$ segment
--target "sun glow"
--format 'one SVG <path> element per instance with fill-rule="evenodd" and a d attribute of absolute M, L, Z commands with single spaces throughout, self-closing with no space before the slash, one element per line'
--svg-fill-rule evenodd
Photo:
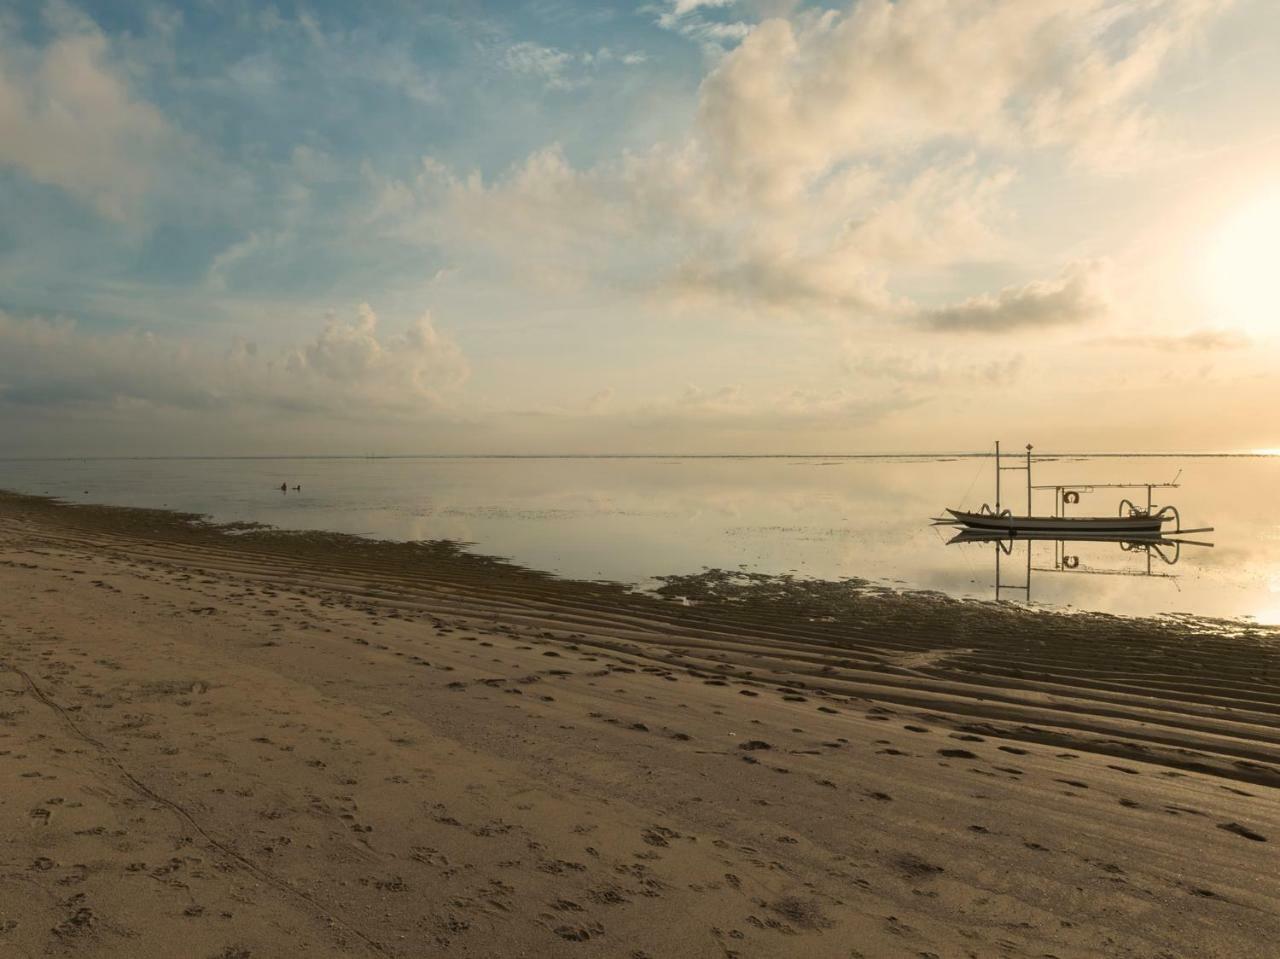
<path fill-rule="evenodd" d="M 1236 326 L 1260 333 L 1280 332 L 1280 186 L 1240 209 L 1220 226 L 1211 237 L 1204 261 L 1203 279 L 1207 296 L 1214 313 L 1214 325 Z"/>

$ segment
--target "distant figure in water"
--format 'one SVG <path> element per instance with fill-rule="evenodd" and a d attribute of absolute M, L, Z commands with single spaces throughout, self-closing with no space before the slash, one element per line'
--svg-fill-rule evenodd
<path fill-rule="evenodd" d="M 283 492 L 287 492 L 287 485 L 286 483 L 282 483 L 279 489 Z"/>
<path fill-rule="evenodd" d="M 300 491 L 301 489 L 300 483 L 299 485 L 296 485 L 292 488 L 296 491 Z"/>

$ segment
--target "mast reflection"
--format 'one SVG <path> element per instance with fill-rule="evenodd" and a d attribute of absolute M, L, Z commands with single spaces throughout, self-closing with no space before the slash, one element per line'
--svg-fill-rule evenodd
<path fill-rule="evenodd" d="M 1001 600 L 1008 591 L 1019 592 L 1030 602 L 1033 573 L 1042 573 L 1102 576 L 1120 576 L 1177 579 L 1167 568 L 1177 565 L 1181 558 L 1183 546 L 1212 547 L 1213 543 L 1158 535 L 1111 534 L 1082 532 L 1062 533 L 1008 533 L 964 528 L 959 531 L 947 541 L 947 545 L 962 544 L 990 544 L 994 546 L 995 599 Z M 1105 568 L 1082 563 L 1079 548 L 1080 543 L 1111 543 L 1123 552 L 1140 557 L 1139 566 L 1122 569 Z M 1002 561 L 1013 556 L 1017 542 L 1026 543 L 1023 583 L 1007 583 L 1004 578 L 1008 564 Z M 1052 565 L 1036 565 L 1033 560 L 1033 542 L 1053 543 Z"/>

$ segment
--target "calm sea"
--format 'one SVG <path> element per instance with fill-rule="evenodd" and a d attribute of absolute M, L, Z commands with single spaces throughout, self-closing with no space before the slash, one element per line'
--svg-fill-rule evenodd
<path fill-rule="evenodd" d="M 323 529 L 386 539 L 459 541 L 482 553 L 569 577 L 650 585 L 660 576 L 719 568 L 837 580 L 857 577 L 898 588 L 927 589 L 975 599 L 995 598 L 996 545 L 946 545 L 952 531 L 929 524 L 946 506 L 971 507 L 993 501 L 994 467 L 988 457 L 917 457 L 331 458 L 0 460 L 0 487 L 79 502 L 163 508 L 204 514 L 217 521 L 253 520 L 286 529 Z M 1177 505 L 1186 528 L 1212 526 L 1216 531 L 1189 537 L 1216 544 L 1153 555 L 1107 543 L 1030 544 L 1030 599 L 1033 603 L 1127 614 L 1182 613 L 1280 623 L 1280 516 L 1267 498 L 1280 489 L 1280 457 L 1042 457 L 1034 463 L 1036 484 L 1170 481 L 1178 475 L 1181 488 L 1155 491 L 1155 502 Z M 1099 489 L 1082 495 L 1079 514 L 1113 515 L 1124 494 L 1145 502 L 1146 493 Z M 1026 585 L 1029 544 L 1021 543 L 1000 560 L 1003 586 Z M 1006 473 L 1004 505 L 1025 509 L 1025 480 L 1020 473 Z M 1036 512 L 1051 511 L 1052 493 L 1037 494 Z M 1022 590 L 1002 589 L 1001 598 L 1024 602 Z"/>

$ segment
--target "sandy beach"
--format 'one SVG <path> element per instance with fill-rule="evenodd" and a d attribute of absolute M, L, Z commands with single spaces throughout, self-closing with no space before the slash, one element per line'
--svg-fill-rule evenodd
<path fill-rule="evenodd" d="M 944 599 L 710 574 L 670 582 L 660 598 L 605 584 L 564 582 L 442 545 L 377 543 L 334 535 L 216 527 L 165 512 L 83 507 L 0 493 L 0 955 L 226 959 L 362 956 L 697 957 L 1274 957 L 1280 932 L 1280 634 L 1256 626 L 1045 613 Z"/>

